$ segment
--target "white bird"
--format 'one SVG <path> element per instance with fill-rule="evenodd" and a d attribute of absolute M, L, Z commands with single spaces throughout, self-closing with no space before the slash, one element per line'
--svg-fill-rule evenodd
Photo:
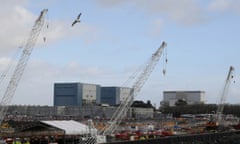
<path fill-rule="evenodd" d="M 77 16 L 76 20 L 72 23 L 72 27 L 73 26 L 77 23 L 80 23 L 80 19 L 81 13 Z"/>

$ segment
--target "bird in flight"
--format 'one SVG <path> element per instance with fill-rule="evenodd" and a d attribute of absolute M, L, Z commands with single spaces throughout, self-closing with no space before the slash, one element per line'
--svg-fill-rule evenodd
<path fill-rule="evenodd" d="M 73 27 L 76 23 L 80 23 L 80 20 L 81 12 L 77 17 L 72 24 Z"/>

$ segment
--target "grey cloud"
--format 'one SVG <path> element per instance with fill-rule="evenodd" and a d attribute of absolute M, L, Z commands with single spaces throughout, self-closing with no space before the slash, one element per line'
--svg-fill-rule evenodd
<path fill-rule="evenodd" d="M 228 12 L 232 12 L 236 14 L 240 15 L 240 1 L 232 0 L 213 0 L 209 3 L 208 8 L 208 10 L 212 12 L 221 12 L 219 13 Z"/>
<path fill-rule="evenodd" d="M 5 4 L 8 2 L 4 2 L 4 4 L 0 6 L 0 17 L 1 21 L 0 26 L 1 27 L 0 34 L 0 47 L 1 45 L 0 52 L 0 56 L 7 54 L 14 49 L 15 49 L 20 46 L 27 34 L 30 30 L 29 25 L 31 25 L 34 19 L 34 15 L 33 15 L 23 7 L 19 5 L 9 5 Z M 12 4 L 11 1 L 10 4 Z"/>
<path fill-rule="evenodd" d="M 164 16 L 164 15 L 170 19 L 186 25 L 190 25 L 197 24 L 206 20 L 206 18 L 204 14 L 204 9 L 198 5 L 199 0 L 180 0 L 182 1 L 176 0 L 147 0 L 149 1 L 144 0 L 120 1 L 114 1 L 114 2 L 110 0 L 104 0 L 102 1 L 98 1 L 98 3 L 101 3 L 101 6 L 113 7 L 124 3 L 133 5 L 134 8 L 147 12 L 149 14 Z"/>
<path fill-rule="evenodd" d="M 109 7 L 118 6 L 118 5 L 126 3 L 127 2 L 131 2 L 127 0 L 102 0 L 98 1 L 100 0 L 95 1 L 102 6 L 105 7 Z"/>

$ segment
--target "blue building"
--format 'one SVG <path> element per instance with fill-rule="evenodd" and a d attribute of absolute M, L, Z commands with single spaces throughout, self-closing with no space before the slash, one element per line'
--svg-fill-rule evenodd
<path fill-rule="evenodd" d="M 90 103 L 92 104 L 96 103 L 97 97 L 100 97 L 100 86 L 98 85 L 93 84 L 77 83 L 55 83 L 54 86 L 54 106 L 79 106 L 86 105 Z"/>
<path fill-rule="evenodd" d="M 115 105 L 119 104 L 120 98 L 120 88 L 118 87 L 101 87 L 101 94 L 100 103 L 103 104 Z"/>
<path fill-rule="evenodd" d="M 116 105 L 120 104 L 120 102 L 124 100 L 127 96 L 129 96 L 131 88 L 121 87 L 101 87 L 101 93 L 100 98 L 97 102 L 97 103 L 104 104 L 112 105 Z"/>

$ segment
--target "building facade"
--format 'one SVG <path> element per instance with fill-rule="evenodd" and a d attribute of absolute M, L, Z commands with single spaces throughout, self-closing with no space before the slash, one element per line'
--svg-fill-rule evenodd
<path fill-rule="evenodd" d="M 114 105 L 118 104 L 120 100 L 119 91 L 120 91 L 118 87 L 101 87 L 101 94 L 99 104 L 103 104 Z"/>
<path fill-rule="evenodd" d="M 4 118 L 7 122 L 8 120 L 21 121 L 28 121 L 45 120 L 70 119 L 79 120 L 92 118 L 93 119 L 110 119 L 118 107 L 113 106 L 109 106 L 105 107 L 96 105 L 90 106 L 81 106 L 83 107 L 75 106 L 49 106 L 19 105 L 10 105 L 8 108 L 6 116 Z M 128 110 L 127 114 L 126 119 L 130 118 L 143 119 L 151 118 L 154 116 L 154 112 L 153 108 L 132 107 Z"/>
<path fill-rule="evenodd" d="M 55 83 L 54 86 L 54 106 L 80 106 L 85 105 L 90 103 L 92 104 L 96 103 L 97 97 L 101 96 L 100 95 L 100 87 L 101 86 L 92 84 L 76 83 Z"/>
<path fill-rule="evenodd" d="M 130 93 L 132 89 L 133 88 L 124 87 L 120 87 L 120 102 L 124 101 L 129 95 L 130 97 Z"/>
<path fill-rule="evenodd" d="M 54 86 L 54 106 L 81 106 L 86 105 L 105 104 L 114 106 L 115 105 L 119 105 L 121 101 L 123 101 L 126 97 L 130 95 L 131 88 L 123 87 L 100 87 L 102 86 L 96 84 L 76 83 L 55 83 Z"/>
<path fill-rule="evenodd" d="M 205 91 L 164 91 L 163 94 L 163 102 L 162 100 L 161 105 L 175 106 L 178 101 L 180 100 L 186 102 L 186 104 L 200 104 L 205 103 Z"/>
<path fill-rule="evenodd" d="M 154 116 L 154 108 L 150 108 L 138 107 L 131 107 L 130 110 L 131 117 L 139 119 L 146 119 L 153 118 Z"/>
<path fill-rule="evenodd" d="M 82 83 L 80 84 L 82 89 L 81 88 L 82 98 L 82 104 L 85 105 L 92 104 L 96 104 L 97 100 L 100 96 L 101 85 L 100 87 L 100 85 L 92 84 L 84 84 Z"/>
<path fill-rule="evenodd" d="M 119 105 L 121 101 L 123 101 L 126 97 L 130 95 L 130 92 L 131 88 L 123 87 L 101 87 L 101 91 L 100 98 L 97 102 L 99 104 L 106 104 L 114 106 L 115 105 Z"/>

